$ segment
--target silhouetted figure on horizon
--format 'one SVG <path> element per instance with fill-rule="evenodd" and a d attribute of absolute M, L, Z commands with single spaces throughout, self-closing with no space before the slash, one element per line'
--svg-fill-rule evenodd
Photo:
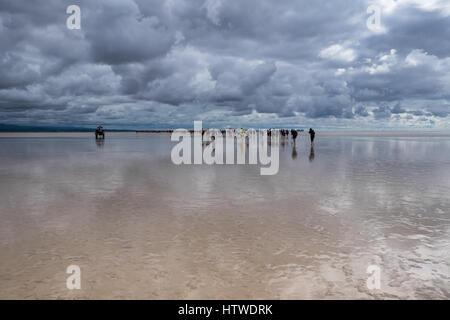
<path fill-rule="evenodd" d="M 100 125 L 96 128 L 95 135 L 96 139 L 99 139 L 100 137 L 104 139 L 105 137 L 104 129 L 102 125 Z"/>
<path fill-rule="evenodd" d="M 296 139 L 298 134 L 297 130 L 293 129 L 291 129 L 291 133 L 294 144 L 296 143 Z"/>
<path fill-rule="evenodd" d="M 312 144 L 314 143 L 315 133 L 315 131 L 311 128 L 310 127 L 309 131 L 311 143 Z"/>

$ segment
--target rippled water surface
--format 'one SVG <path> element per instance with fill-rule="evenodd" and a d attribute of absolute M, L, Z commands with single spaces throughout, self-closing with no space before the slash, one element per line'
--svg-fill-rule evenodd
<path fill-rule="evenodd" d="M 109 134 L 104 143 L 97 143 L 90 134 L 4 135 L 0 139 L 0 298 L 182 298 L 195 299 L 248 298 L 287 299 L 310 298 L 450 298 L 450 134 L 319 134 L 313 151 L 306 136 L 300 135 L 295 148 L 291 141 L 280 143 L 280 172 L 273 176 L 260 176 L 259 165 L 174 166 L 170 159 L 171 142 L 169 135 L 137 134 Z M 67 290 L 66 285 L 66 267 L 73 264 L 81 267 L 81 290 Z M 381 289 L 369 290 L 366 285 L 368 265 L 378 265 L 381 270 Z"/>

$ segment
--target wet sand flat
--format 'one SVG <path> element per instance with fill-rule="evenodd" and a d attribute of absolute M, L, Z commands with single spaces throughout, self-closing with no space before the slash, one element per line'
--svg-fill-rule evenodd
<path fill-rule="evenodd" d="M 295 148 L 291 141 L 280 140 L 280 172 L 273 176 L 260 176 L 260 165 L 187 165 L 175 166 L 170 159 L 171 142 L 168 134 L 116 133 L 97 143 L 91 134 L 0 134 L 0 298 L 51 299 L 313 299 L 385 299 L 450 298 L 450 133 L 400 133 L 344 133 L 318 133 L 315 148 L 311 150 L 307 135 L 299 135 Z M 66 269 L 70 264 L 81 267 L 81 290 L 68 290 Z M 378 265 L 381 271 L 381 289 L 369 290 L 366 285 L 368 265 Z"/>

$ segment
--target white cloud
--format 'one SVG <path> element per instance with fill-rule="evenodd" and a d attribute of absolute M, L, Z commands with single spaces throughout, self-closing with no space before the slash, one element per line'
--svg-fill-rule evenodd
<path fill-rule="evenodd" d="M 218 26 L 220 25 L 220 19 L 219 15 L 222 4 L 221 0 L 206 0 L 201 8 L 205 8 L 207 13 L 207 17 L 211 20 L 211 22 Z"/>
<path fill-rule="evenodd" d="M 339 76 L 345 73 L 346 71 L 346 69 L 344 68 L 338 68 L 335 73 L 336 76 Z"/>
<path fill-rule="evenodd" d="M 356 58 L 356 54 L 354 50 L 350 48 L 346 48 L 339 44 L 334 44 L 320 51 L 319 56 L 320 57 L 324 59 L 339 61 L 346 62 L 351 62 L 355 60 Z"/>

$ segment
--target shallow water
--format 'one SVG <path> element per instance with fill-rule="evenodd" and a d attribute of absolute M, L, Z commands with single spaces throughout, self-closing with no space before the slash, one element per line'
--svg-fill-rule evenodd
<path fill-rule="evenodd" d="M 83 134 L 3 135 L 0 140 L 0 298 L 140 298 L 161 299 L 170 298 L 207 299 L 388 298 L 450 298 L 450 134 L 384 133 L 319 134 L 313 152 L 305 135 L 300 135 L 294 151 L 292 141 L 280 143 L 280 172 L 273 176 L 260 176 L 260 165 L 200 166 L 187 165 L 175 166 L 170 159 L 171 142 L 168 134 L 116 134 L 108 136 L 103 144 L 97 144 L 91 136 Z M 81 267 L 81 290 L 68 290 L 66 268 L 74 264 Z M 369 290 L 366 285 L 368 265 L 378 265 L 381 271 L 381 289 Z"/>

